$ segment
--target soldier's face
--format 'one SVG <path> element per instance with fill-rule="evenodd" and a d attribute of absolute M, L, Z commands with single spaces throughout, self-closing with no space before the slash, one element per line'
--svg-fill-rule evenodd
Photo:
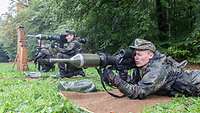
<path fill-rule="evenodd" d="M 154 55 L 151 51 L 147 50 L 135 50 L 135 54 L 134 58 L 136 66 L 138 67 L 142 67 L 146 65 L 148 63 L 149 63 L 150 60 L 153 56 Z"/>
<path fill-rule="evenodd" d="M 69 34 L 69 35 L 66 36 L 67 41 L 70 42 L 74 39 L 74 35 Z"/>

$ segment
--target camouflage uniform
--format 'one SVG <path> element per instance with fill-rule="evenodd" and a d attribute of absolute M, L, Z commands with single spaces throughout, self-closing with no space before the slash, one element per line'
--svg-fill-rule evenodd
<path fill-rule="evenodd" d="M 139 68 L 135 70 L 131 76 L 126 76 L 128 75 L 127 71 L 122 72 L 121 71 L 120 76 L 114 76 L 114 78 L 110 82 L 119 89 L 119 90 L 130 98 L 135 99 L 133 98 L 138 98 L 142 99 L 152 94 L 159 94 L 164 95 L 173 96 L 177 94 L 183 94 L 187 96 L 199 96 L 200 94 L 200 71 L 195 71 L 187 72 L 182 69 L 175 61 L 165 55 L 160 53 L 156 51 L 155 47 L 151 42 L 144 40 L 140 39 L 136 39 L 135 44 L 135 46 L 129 46 L 134 49 L 139 49 L 150 50 L 154 52 L 154 56 L 147 65 L 147 69 L 146 67 L 145 70 L 139 69 Z M 109 74 L 113 75 L 113 72 Z"/>
<path fill-rule="evenodd" d="M 38 60 L 43 59 L 55 57 L 54 55 L 56 54 L 54 53 L 53 52 L 50 48 L 46 47 L 42 47 L 40 51 L 39 50 L 35 56 L 34 61 L 35 64 L 38 64 L 38 70 L 43 72 L 47 72 L 51 70 L 49 69 L 53 69 L 54 71 L 55 67 L 54 63 L 41 62 Z"/>
<path fill-rule="evenodd" d="M 58 58 L 70 58 L 78 53 L 82 52 L 81 51 L 81 46 L 80 42 L 76 41 L 78 40 L 73 40 L 73 41 L 68 43 L 67 47 L 62 48 L 58 48 L 59 53 L 57 55 Z M 84 76 L 85 75 L 82 69 L 83 68 L 78 68 L 73 66 L 73 65 L 63 63 L 59 63 L 58 65 L 60 73 L 60 76 L 63 77 L 71 77 L 76 75 L 80 75 Z"/>

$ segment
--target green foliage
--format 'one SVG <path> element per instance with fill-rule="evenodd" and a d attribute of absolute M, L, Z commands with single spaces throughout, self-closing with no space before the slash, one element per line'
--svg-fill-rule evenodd
<path fill-rule="evenodd" d="M 16 44 L 17 40 L 16 35 L 16 28 L 19 24 L 24 26 L 27 34 L 36 34 L 40 33 L 49 34 L 57 34 L 62 33 L 67 29 L 71 29 L 76 31 L 78 35 L 88 38 L 88 42 L 85 47 L 88 52 L 93 52 L 102 51 L 112 53 L 116 52 L 120 48 L 126 48 L 136 38 L 144 38 L 153 41 L 159 49 L 170 55 L 180 60 L 185 58 L 193 62 L 194 62 L 199 58 L 199 54 L 195 51 L 199 51 L 198 45 L 200 34 L 200 21 L 199 23 L 200 15 L 200 2 L 197 0 L 147 0 L 148 1 L 142 0 L 92 0 L 31 0 L 30 4 L 22 11 L 15 16 L 8 15 L 9 18 L 1 21 L 0 36 L 1 42 L 4 42 L 4 47 L 8 52 L 9 56 L 13 59 L 16 54 Z M 31 60 L 35 51 L 36 41 L 35 39 L 27 38 L 27 42 L 29 50 L 29 58 Z"/>
<path fill-rule="evenodd" d="M 117 49 L 126 47 L 132 42 L 134 38 L 148 36 L 154 36 L 153 32 L 149 31 L 154 29 L 154 22 L 149 21 L 151 17 L 150 11 L 142 7 L 142 3 L 137 6 L 136 8 L 135 3 L 136 2 L 124 1 L 115 1 L 117 2 L 100 0 L 101 1 L 95 2 L 94 2 L 92 6 L 90 2 L 86 2 L 85 4 L 80 3 L 82 7 L 81 8 L 83 9 L 80 9 L 89 13 L 85 13 L 84 18 L 79 18 L 83 21 L 80 21 L 80 27 L 83 26 L 82 31 L 80 32 L 85 32 L 87 33 L 87 37 L 90 39 L 88 45 L 90 45 L 90 50 L 91 48 L 95 49 L 93 51 L 99 50 L 104 51 L 115 52 Z M 88 8 L 85 7 L 90 7 Z"/>
<path fill-rule="evenodd" d="M 182 0 L 171 2 L 173 1 L 170 1 L 162 0 L 162 4 L 163 6 L 164 4 L 167 9 L 168 15 L 167 19 L 168 19 L 169 28 L 169 32 L 165 32 L 168 36 L 163 41 L 161 40 L 157 42 L 159 42 L 159 46 L 162 50 L 163 51 L 176 58 L 177 59 L 181 60 L 186 59 L 193 63 L 199 63 L 199 43 L 200 30 L 199 29 L 199 21 L 196 20 L 199 19 L 200 3 L 196 0 L 188 0 L 182 1 Z"/>
<path fill-rule="evenodd" d="M 0 62 L 8 62 L 9 60 L 9 58 L 7 52 L 2 48 L 3 44 L 1 44 L 0 47 Z"/>
<path fill-rule="evenodd" d="M 189 51 L 185 50 L 186 49 L 182 50 L 176 48 L 178 47 L 171 46 L 173 47 L 169 47 L 167 50 L 167 51 L 169 54 L 170 56 L 170 54 L 175 56 L 173 57 L 180 59 L 181 60 L 185 59 L 184 56 L 185 56 L 189 57 L 190 53 L 189 55 Z"/>
<path fill-rule="evenodd" d="M 199 104 L 200 102 L 200 98 L 196 97 L 179 97 L 177 98 L 173 98 L 172 101 L 166 104 L 162 104 L 151 107 L 146 108 L 143 112 L 144 113 L 198 113 L 200 110 Z"/>

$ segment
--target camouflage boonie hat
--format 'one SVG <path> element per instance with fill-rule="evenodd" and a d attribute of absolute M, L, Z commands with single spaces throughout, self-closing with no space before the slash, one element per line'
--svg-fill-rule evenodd
<path fill-rule="evenodd" d="M 154 52 L 156 51 L 156 47 L 155 46 L 152 42 L 142 39 L 135 39 L 134 45 L 128 46 L 133 49 L 146 50 L 152 50 L 150 51 Z"/>

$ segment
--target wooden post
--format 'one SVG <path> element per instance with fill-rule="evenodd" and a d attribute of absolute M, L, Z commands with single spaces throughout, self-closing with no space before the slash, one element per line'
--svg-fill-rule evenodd
<path fill-rule="evenodd" d="M 22 71 L 26 71 L 28 70 L 28 66 L 27 61 L 28 61 L 27 56 L 27 50 L 26 45 L 25 34 L 24 27 L 20 26 L 17 28 L 18 37 L 17 48 L 17 53 L 16 57 L 17 63 L 17 70 Z"/>

